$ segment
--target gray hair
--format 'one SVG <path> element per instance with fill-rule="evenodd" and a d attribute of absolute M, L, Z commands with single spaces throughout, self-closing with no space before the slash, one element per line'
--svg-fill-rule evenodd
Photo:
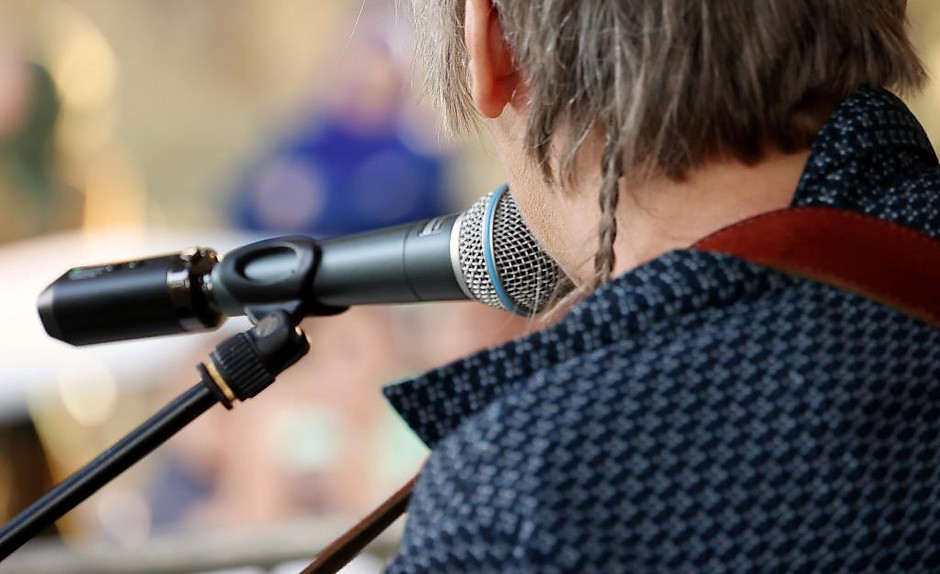
<path fill-rule="evenodd" d="M 617 232 L 615 215 L 621 182 L 662 175 L 681 181 L 692 169 L 719 158 L 733 158 L 752 165 L 773 149 L 790 152 L 810 147 L 825 119 L 820 114 L 864 85 L 907 90 L 921 87 L 927 75 L 906 34 L 903 2 L 891 0 L 492 0 L 507 41 L 530 89 L 526 145 L 548 181 L 571 178 L 577 154 L 590 135 L 598 134 L 603 142 L 601 162 L 602 183 L 598 195 L 602 215 L 599 250 L 595 258 L 596 286 L 608 280 L 614 264 L 613 243 Z M 466 72 L 467 53 L 463 33 L 465 0 L 413 0 L 419 58 L 428 65 L 428 90 L 455 131 L 471 126 L 475 118 Z M 557 171 L 547 160 L 552 143 L 562 153 Z"/>

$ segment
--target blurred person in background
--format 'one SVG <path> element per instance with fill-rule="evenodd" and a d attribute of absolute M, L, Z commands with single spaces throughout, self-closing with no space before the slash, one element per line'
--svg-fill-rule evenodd
<path fill-rule="evenodd" d="M 0 222 L 0 242 L 8 242 L 77 226 L 81 220 L 81 203 L 77 193 L 65 188 L 55 176 L 53 136 L 59 112 L 59 100 L 51 77 L 44 67 L 25 60 L 13 46 L 0 44 Z"/>
<path fill-rule="evenodd" d="M 234 203 L 234 223 L 252 231 L 283 233 L 305 233 L 322 239 L 441 215 L 451 210 L 454 200 L 446 176 L 448 158 L 433 143 L 434 126 L 422 125 L 411 111 L 403 71 L 388 31 L 397 29 L 395 24 L 371 16 L 370 23 L 359 22 L 326 87 L 323 102 L 307 119 L 249 170 L 237 187 Z"/>
<path fill-rule="evenodd" d="M 73 222 L 75 214 L 55 203 L 58 191 L 52 168 L 52 138 L 58 113 L 58 100 L 51 77 L 43 67 L 26 61 L 12 44 L 0 44 L 0 244 L 25 238 L 63 226 L 65 221 Z M 52 484 L 51 474 L 40 439 L 31 420 L 14 416 L 0 421 L 0 524 L 7 521 L 44 493 Z"/>

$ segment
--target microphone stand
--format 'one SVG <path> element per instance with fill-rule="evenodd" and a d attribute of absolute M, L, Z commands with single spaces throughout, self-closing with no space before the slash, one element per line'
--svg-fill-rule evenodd
<path fill-rule="evenodd" d="M 244 401 L 255 396 L 274 382 L 276 376 L 292 365 L 309 351 L 309 344 L 294 315 L 282 310 L 272 310 L 255 322 L 252 329 L 234 336 L 221 343 L 210 355 L 210 360 L 196 366 L 201 376 L 200 381 L 92 461 L 74 473 L 18 515 L 0 530 L 0 562 L 9 555 L 163 443 L 218 402 L 230 410 L 235 401 Z"/>

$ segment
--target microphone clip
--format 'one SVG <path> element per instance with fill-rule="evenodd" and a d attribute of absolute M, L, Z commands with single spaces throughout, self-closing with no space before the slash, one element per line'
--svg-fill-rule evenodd
<path fill-rule="evenodd" d="M 313 280 L 322 257 L 319 244 L 307 236 L 273 238 L 249 244 L 226 254 L 212 271 L 213 296 L 220 306 L 240 306 L 253 323 L 258 323 L 270 314 L 282 311 L 288 314 L 295 323 L 308 315 L 325 316 L 338 314 L 348 309 L 319 304 L 313 294 Z"/>

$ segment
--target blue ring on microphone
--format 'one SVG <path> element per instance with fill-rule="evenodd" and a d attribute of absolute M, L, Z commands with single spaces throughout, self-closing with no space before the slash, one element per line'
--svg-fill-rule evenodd
<path fill-rule="evenodd" d="M 503 196 L 509 189 L 508 184 L 504 184 L 493 193 L 487 205 L 484 221 L 483 236 L 483 247 L 485 264 L 497 296 L 506 309 L 518 315 L 525 314 L 517 307 L 504 288 L 498 273 L 493 252 L 493 231 L 496 207 Z"/>

